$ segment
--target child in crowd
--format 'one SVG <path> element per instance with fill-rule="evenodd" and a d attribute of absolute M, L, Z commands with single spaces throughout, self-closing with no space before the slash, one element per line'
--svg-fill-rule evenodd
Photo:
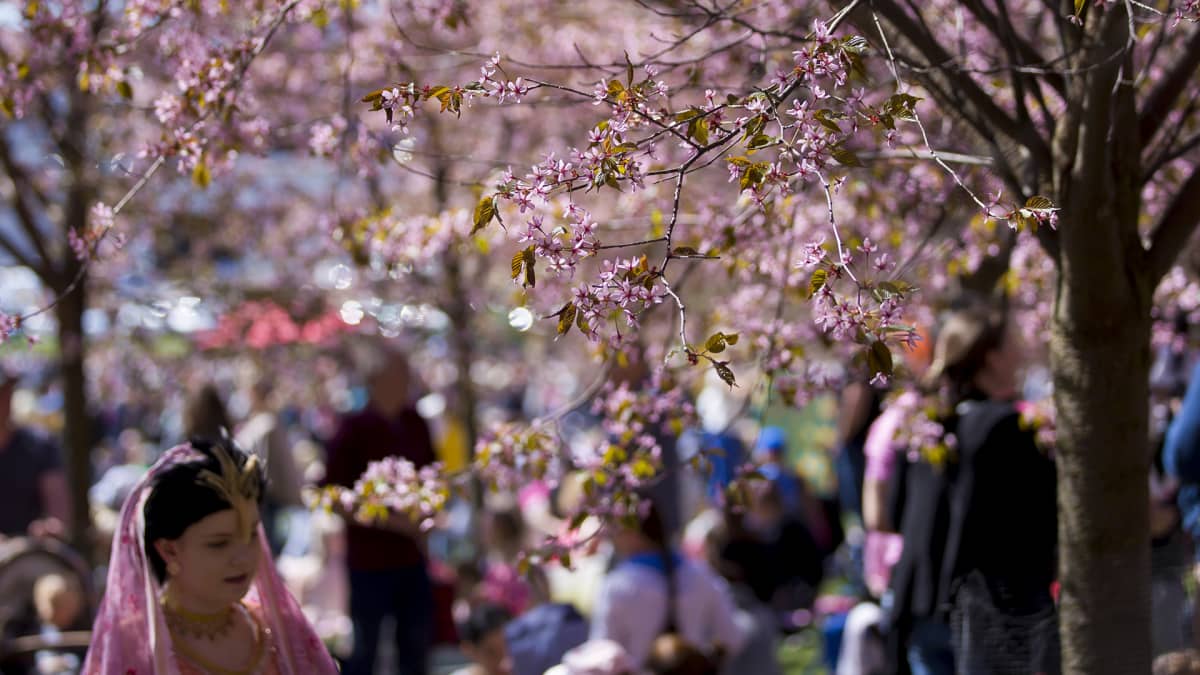
<path fill-rule="evenodd" d="M 48 644 L 54 644 L 62 633 L 75 627 L 85 610 L 85 599 L 83 590 L 77 579 L 59 574 L 49 574 L 39 578 L 34 584 L 33 593 L 34 604 L 41 626 L 41 634 Z M 43 649 L 36 654 L 36 672 L 42 675 L 77 672 L 80 665 L 80 655 L 56 649 Z"/>
<path fill-rule="evenodd" d="M 507 644 L 513 664 L 513 675 L 542 675 L 553 666 L 560 663 L 566 652 L 584 643 L 588 639 L 589 625 L 572 604 L 551 602 L 550 589 L 545 573 L 540 567 L 532 567 L 529 574 L 529 584 L 533 606 L 509 623 L 505 631 Z"/>
<path fill-rule="evenodd" d="M 464 654 L 471 659 L 472 664 L 456 671 L 454 675 L 512 675 L 512 662 L 509 656 L 505 639 L 505 628 L 512 618 L 510 613 L 501 606 L 483 603 L 472 608 L 469 615 L 458 628 Z"/>

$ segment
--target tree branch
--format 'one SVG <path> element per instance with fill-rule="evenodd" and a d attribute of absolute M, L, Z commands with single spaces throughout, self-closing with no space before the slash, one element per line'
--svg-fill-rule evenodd
<path fill-rule="evenodd" d="M 1152 231 L 1151 242 L 1145 256 L 1146 264 L 1150 272 L 1150 282 L 1152 286 L 1157 284 L 1170 268 L 1200 222 L 1200 199 L 1196 199 L 1196 193 L 1200 191 L 1200 168 L 1194 168 L 1189 178 L 1175 191 L 1175 195 Z"/>
<path fill-rule="evenodd" d="M 0 132 L 0 163 L 8 174 L 14 189 L 13 205 L 16 211 L 18 223 L 36 251 L 37 260 L 29 259 L 22 263 L 36 272 L 44 281 L 51 282 L 55 273 L 52 256 L 50 255 L 39 227 L 37 218 L 26 191 L 32 184 L 22 167 L 13 159 L 5 134 Z M 6 246 L 15 257 L 17 253 L 13 247 Z"/>
<path fill-rule="evenodd" d="M 1050 167 L 1050 152 L 1048 142 L 1030 125 L 1021 125 L 1006 112 L 967 75 L 954 69 L 955 58 L 933 38 L 922 31 L 918 23 L 891 0 L 874 0 L 873 7 L 935 68 L 920 75 L 922 81 L 933 82 L 941 81 L 942 86 L 936 87 L 944 92 L 963 95 L 961 112 L 969 119 L 975 118 L 974 128 L 987 136 L 989 130 L 1000 134 L 1025 147 L 1042 167 Z M 865 34 L 870 32 L 873 24 L 871 7 L 863 6 L 855 10 L 853 20 Z M 988 129 L 980 128 L 984 122 Z"/>
<path fill-rule="evenodd" d="M 1191 120 L 1197 109 L 1197 98 L 1200 97 L 1200 92 L 1197 92 L 1183 109 L 1178 123 L 1174 125 L 1171 131 L 1161 144 L 1162 148 L 1152 160 L 1146 160 L 1150 165 L 1143 171 L 1142 178 L 1143 184 L 1149 182 L 1161 168 L 1190 151 L 1200 136 L 1200 132 L 1177 144 L 1176 143 L 1186 123 Z M 1148 153 L 1149 147 L 1143 150 Z"/>
<path fill-rule="evenodd" d="M 3 248 L 17 263 L 34 271 L 41 277 L 41 272 L 33 260 L 24 252 L 19 248 L 11 238 L 0 229 L 0 248 Z"/>
<path fill-rule="evenodd" d="M 968 9 L 993 35 L 1009 52 L 1015 66 L 1031 65 L 1035 66 L 1046 62 L 1045 57 L 1035 48 L 1017 34 L 1004 2 L 997 2 L 1000 13 L 1000 17 L 987 9 L 980 0 L 971 0 L 964 3 Z M 1062 75 L 1057 73 L 1046 73 L 1041 77 L 1061 95 L 1065 95 L 1065 81 Z M 1030 75 L 1028 71 L 1014 69 L 1014 78 L 1017 74 Z"/>
<path fill-rule="evenodd" d="M 1144 175 L 1144 181 L 1148 181 L 1164 166 L 1181 157 L 1200 146 L 1200 132 L 1198 132 L 1187 139 L 1183 141 L 1169 152 L 1164 153 Z"/>
<path fill-rule="evenodd" d="M 1167 72 L 1157 85 L 1147 96 L 1139 113 L 1138 128 L 1142 146 L 1149 147 L 1149 141 L 1160 128 L 1178 98 L 1190 83 L 1194 82 L 1200 63 L 1200 28 L 1196 28 L 1189 38 L 1179 59 Z"/>

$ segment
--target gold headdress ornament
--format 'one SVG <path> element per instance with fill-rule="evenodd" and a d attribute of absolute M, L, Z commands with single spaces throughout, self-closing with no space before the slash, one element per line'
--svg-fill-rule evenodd
<path fill-rule="evenodd" d="M 257 455 L 251 454 L 243 466 L 239 469 L 231 454 L 222 443 L 213 443 L 212 450 L 219 463 L 220 475 L 206 469 L 199 474 L 199 482 L 211 488 L 231 505 L 237 516 L 238 522 L 238 535 L 244 540 L 249 540 L 251 533 L 253 514 L 259 499 L 260 484 L 258 472 L 259 460 Z"/>

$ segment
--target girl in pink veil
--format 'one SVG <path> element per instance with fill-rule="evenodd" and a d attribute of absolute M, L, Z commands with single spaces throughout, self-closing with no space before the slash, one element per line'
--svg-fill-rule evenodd
<path fill-rule="evenodd" d="M 256 458 L 226 443 L 195 442 L 166 451 L 126 499 L 113 543 L 105 595 L 93 629 L 92 641 L 83 668 L 84 675 L 191 675 L 196 673 L 289 675 L 338 673 L 333 661 L 277 573 L 258 519 L 258 504 L 263 493 L 264 473 Z"/>

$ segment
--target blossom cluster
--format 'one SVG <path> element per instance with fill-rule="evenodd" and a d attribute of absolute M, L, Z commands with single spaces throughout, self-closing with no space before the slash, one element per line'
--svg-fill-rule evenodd
<path fill-rule="evenodd" d="M 411 461 L 398 457 L 389 457 L 371 463 L 352 488 L 329 486 L 309 498 L 313 505 L 329 510 L 336 509 L 353 514 L 356 519 L 365 523 L 383 522 L 396 515 L 407 516 L 424 531 L 433 528 L 435 517 L 446 504 L 453 492 L 440 462 L 417 469 Z"/>
<path fill-rule="evenodd" d="M 473 469 L 481 476 L 485 476 L 490 488 L 509 490 L 520 487 L 528 479 L 556 482 L 562 476 L 561 447 L 558 437 L 551 425 L 537 421 L 527 425 L 503 424 L 493 429 L 476 444 Z"/>
<path fill-rule="evenodd" d="M 331 223 L 333 239 L 347 249 L 357 260 L 378 269 L 420 269 L 433 263 L 453 244 L 467 236 L 471 228 L 470 214 L 462 209 L 451 209 L 433 216 L 422 214 L 410 215 L 389 209 L 375 214 L 358 213 L 338 223 Z"/>
<path fill-rule="evenodd" d="M 1056 410 L 1052 397 L 1046 397 L 1036 401 L 1021 401 L 1017 403 L 1017 409 L 1020 416 L 1019 421 L 1021 428 L 1034 433 L 1036 443 L 1045 452 L 1052 452 L 1055 447 L 1057 438 L 1056 427 Z"/>
<path fill-rule="evenodd" d="M 604 260 L 596 281 L 578 286 L 574 290 L 572 303 L 568 306 L 575 315 L 580 330 L 594 340 L 599 340 L 603 334 L 602 329 L 617 316 L 623 317 L 627 328 L 634 331 L 638 328 L 640 313 L 662 302 L 666 294 L 654 268 L 650 266 L 646 256 L 637 258 Z M 621 327 L 617 323 L 608 338 L 611 347 L 619 348 L 623 343 Z"/>
<path fill-rule="evenodd" d="M 814 268 L 809 283 L 813 320 L 820 329 L 839 342 L 850 341 L 865 345 L 869 374 L 873 385 L 885 386 L 893 375 L 894 366 L 889 344 L 909 349 L 914 348 L 919 337 L 916 327 L 902 323 L 907 297 L 917 289 L 904 281 L 883 276 L 893 271 L 894 265 L 887 253 L 881 253 L 867 237 L 855 250 L 846 250 L 840 241 L 836 244 L 837 256 L 831 255 L 824 240 L 820 239 L 806 244 L 797 268 Z M 838 294 L 835 288 L 840 284 L 849 284 L 852 292 Z M 859 266 L 859 276 L 855 274 L 857 253 L 863 255 L 863 263 Z M 868 277 L 864 274 L 880 275 L 879 279 Z"/>
<path fill-rule="evenodd" d="M 20 325 L 20 320 L 18 316 L 10 315 L 0 310 L 0 345 L 9 339 L 18 329 Z"/>
<path fill-rule="evenodd" d="M 608 436 L 605 452 L 618 445 L 634 451 L 626 454 L 645 453 L 657 459 L 661 454 L 661 446 L 656 437 L 661 434 L 678 435 L 686 425 L 694 419 L 694 406 L 687 400 L 683 389 L 674 385 L 669 372 L 664 369 L 657 369 L 641 389 L 635 389 L 626 382 L 615 385 L 609 382 L 593 404 L 593 413 L 603 415 L 602 427 Z M 604 453 L 597 453 L 581 465 L 589 468 L 605 464 Z"/>
<path fill-rule="evenodd" d="M 97 202 L 91 208 L 86 229 L 82 232 L 78 232 L 74 229 L 68 230 L 68 241 L 73 253 L 78 260 L 85 261 L 96 255 L 100 243 L 105 240 L 113 229 L 115 215 L 113 209 L 102 202 Z M 124 244 L 125 238 L 123 233 L 120 233 L 108 240 L 113 243 L 116 248 L 120 248 Z"/>
<path fill-rule="evenodd" d="M 571 201 L 563 212 L 564 224 L 548 224 L 542 215 L 534 215 L 527 220 L 525 229 L 518 241 L 532 244 L 536 256 L 546 261 L 547 268 L 556 275 L 565 274 L 572 277 L 575 269 L 582 260 L 595 254 L 598 244 L 596 237 L 597 224 L 588 211 Z"/>
<path fill-rule="evenodd" d="M 957 437 L 952 433 L 948 433 L 942 422 L 947 416 L 936 396 L 922 396 L 914 392 L 902 392 L 891 401 L 890 406 L 898 410 L 898 414 L 904 423 L 897 425 L 893 439 L 895 446 L 905 453 L 908 461 L 913 462 L 923 460 L 937 467 L 942 467 L 957 460 Z"/>

